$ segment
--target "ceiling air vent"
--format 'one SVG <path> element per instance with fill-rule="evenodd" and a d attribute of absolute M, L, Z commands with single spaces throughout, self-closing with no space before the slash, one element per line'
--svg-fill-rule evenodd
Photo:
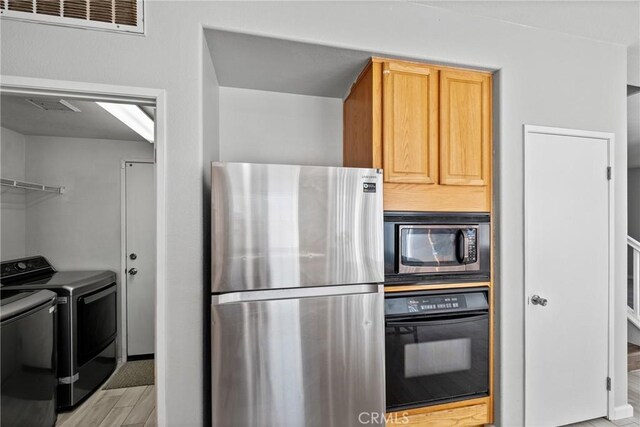
<path fill-rule="evenodd" d="M 39 14 L 55 16 L 60 16 L 61 8 L 61 2 L 54 0 L 41 0 L 36 2 L 36 13 Z"/>
<path fill-rule="evenodd" d="M 83 27 L 137 33 L 143 33 L 143 0 L 0 0 L 0 12 L 3 18 L 31 21 L 57 25 Z"/>
<path fill-rule="evenodd" d="M 81 110 L 63 99 L 45 98 L 30 98 L 25 100 L 29 103 L 40 109 L 47 111 L 53 111 L 76 112 L 81 112 Z"/>
<path fill-rule="evenodd" d="M 8 0 L 8 6 L 9 10 L 22 12 L 33 13 L 33 2 L 28 0 Z"/>

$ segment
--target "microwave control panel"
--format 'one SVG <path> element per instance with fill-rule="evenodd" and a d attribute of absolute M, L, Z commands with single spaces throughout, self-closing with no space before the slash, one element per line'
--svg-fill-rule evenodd
<path fill-rule="evenodd" d="M 466 229 L 468 245 L 468 253 L 466 263 L 475 263 L 477 260 L 477 229 Z"/>

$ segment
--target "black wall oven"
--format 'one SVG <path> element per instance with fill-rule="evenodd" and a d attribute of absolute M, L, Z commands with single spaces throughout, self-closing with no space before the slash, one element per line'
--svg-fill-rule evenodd
<path fill-rule="evenodd" d="M 385 297 L 386 385 L 387 411 L 394 411 L 478 397 L 489 396 L 489 304 L 487 288 L 471 288 L 469 289 L 388 293 Z"/>
<path fill-rule="evenodd" d="M 487 281 L 490 277 L 490 215 L 481 213 L 436 213 L 414 212 L 385 212 L 384 233 L 385 279 L 386 283 L 411 283 L 461 281 Z"/>

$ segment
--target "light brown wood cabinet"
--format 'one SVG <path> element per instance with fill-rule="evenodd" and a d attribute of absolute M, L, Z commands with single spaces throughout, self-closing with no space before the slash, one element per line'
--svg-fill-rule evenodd
<path fill-rule="evenodd" d="M 382 122 L 383 136 L 383 156 L 384 182 L 424 184 L 433 184 L 438 182 L 438 119 L 437 115 L 438 99 L 438 71 L 426 66 L 408 63 L 384 62 L 383 67 L 383 104 Z"/>
<path fill-rule="evenodd" d="M 491 422 L 490 411 L 489 407 L 490 403 L 488 398 L 481 398 L 467 401 L 453 402 L 455 403 L 441 405 L 434 407 L 419 408 L 387 414 L 387 418 L 394 422 L 387 425 L 404 425 L 412 427 L 479 427 Z"/>
<path fill-rule="evenodd" d="M 344 104 L 344 147 L 343 158 L 345 166 L 384 168 L 385 210 L 449 211 L 491 211 L 491 156 L 492 150 L 491 73 L 457 69 L 426 64 L 373 57 L 354 85 Z"/>
<path fill-rule="evenodd" d="M 441 128 L 440 135 L 440 162 L 441 166 L 440 183 L 444 185 L 472 185 L 485 186 L 489 184 L 491 145 L 491 76 L 475 72 L 452 70 L 442 70 L 440 78 L 440 85 L 441 91 L 439 112 Z"/>

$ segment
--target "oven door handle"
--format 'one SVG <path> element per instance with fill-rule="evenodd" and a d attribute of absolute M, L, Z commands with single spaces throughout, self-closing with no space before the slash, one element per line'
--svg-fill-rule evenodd
<path fill-rule="evenodd" d="M 468 322 L 487 319 L 489 315 L 488 313 L 481 313 L 483 314 L 478 314 L 462 316 L 448 317 L 433 317 L 423 320 L 414 320 L 417 318 L 407 318 L 403 320 L 391 321 L 386 321 L 386 326 L 393 327 L 422 326 L 443 325 Z M 418 319 L 424 319 L 423 317 Z"/>

